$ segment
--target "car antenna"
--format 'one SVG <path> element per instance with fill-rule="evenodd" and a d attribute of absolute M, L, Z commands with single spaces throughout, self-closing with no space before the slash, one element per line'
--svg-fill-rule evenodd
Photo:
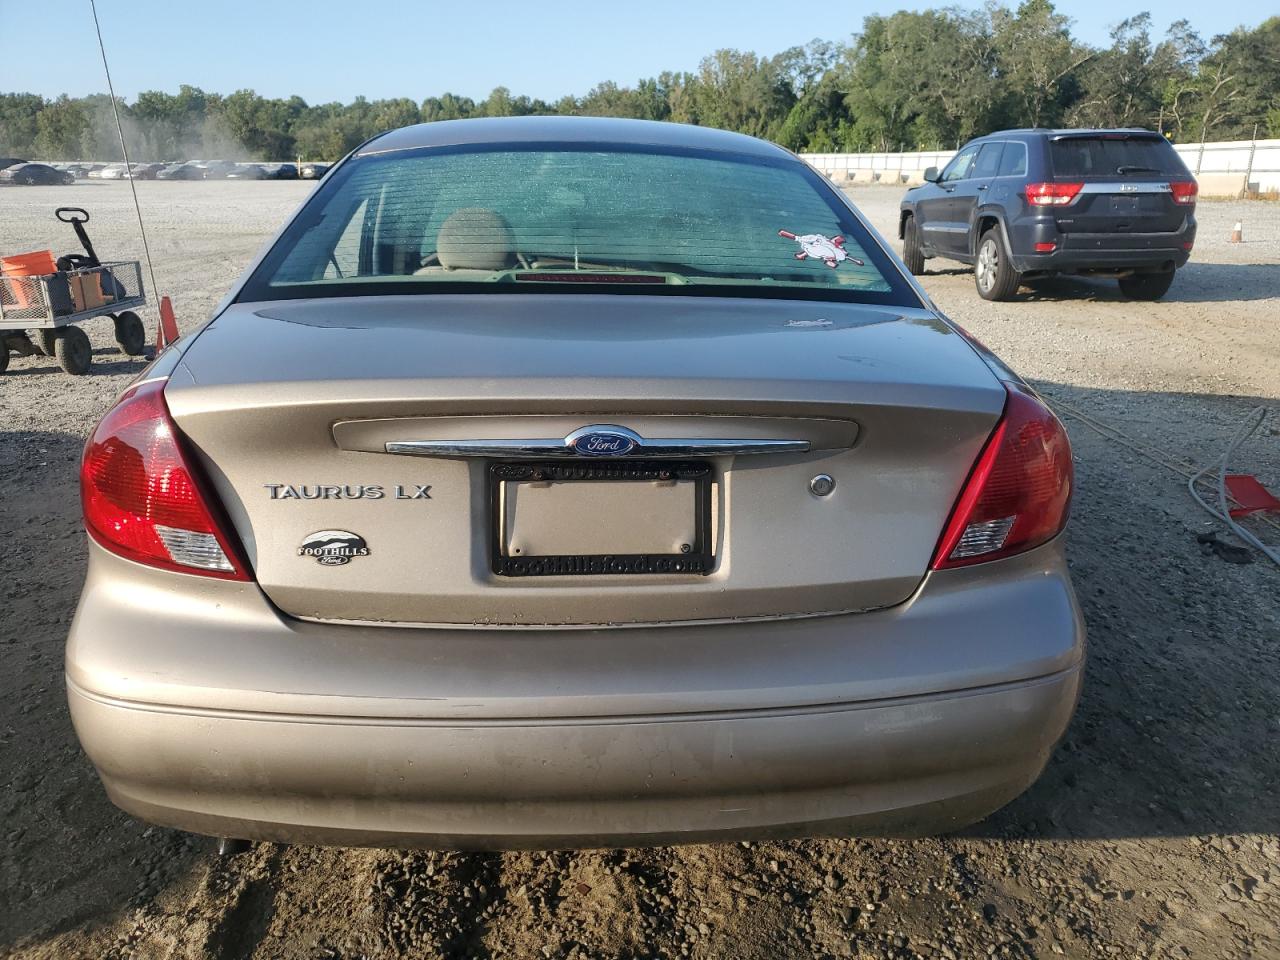
<path fill-rule="evenodd" d="M 128 153 L 117 101 L 115 96 L 96 8 L 96 0 L 89 0 L 105 74 L 114 118 L 117 129 L 125 167 L 125 174 L 129 182 L 142 241 L 144 255 L 153 293 L 159 294 L 155 276 L 144 223 Z M 171 321 L 172 309 L 167 297 L 162 297 L 160 301 L 161 325 L 161 336 L 157 345 L 157 351 L 167 344 L 167 340 L 176 338 L 176 325 Z M 168 336 L 166 329 L 166 319 L 172 330 L 172 337 Z"/>

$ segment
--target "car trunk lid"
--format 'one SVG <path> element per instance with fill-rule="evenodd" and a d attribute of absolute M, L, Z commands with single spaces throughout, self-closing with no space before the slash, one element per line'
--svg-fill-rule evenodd
<path fill-rule="evenodd" d="M 558 294 L 355 298 L 234 305 L 198 335 L 165 390 L 170 411 L 209 473 L 263 590 L 284 612 L 307 618 L 372 622 L 479 624 L 598 624 L 798 616 L 884 607 L 904 601 L 919 584 L 952 504 L 1004 404 L 1003 387 L 962 336 L 924 310 L 803 301 Z M 576 543 L 595 551 L 654 551 L 696 527 L 707 532 L 706 542 L 686 545 L 706 563 L 641 573 L 567 565 L 533 577 L 501 567 L 517 547 L 559 555 Z M 643 446 L 624 456 L 580 457 L 548 450 L 582 428 L 639 436 Z M 532 453 L 471 455 L 443 449 L 456 442 L 539 442 Z M 386 452 L 404 442 L 436 444 L 425 456 Z M 533 463 L 562 470 L 539 479 L 520 472 Z M 810 488 L 819 474 L 835 481 L 825 497 Z M 611 489 L 590 485 L 590 473 L 610 472 Z M 761 441 L 790 441 L 789 448 L 746 449 Z M 685 448 L 646 447 L 656 441 L 682 441 Z"/>

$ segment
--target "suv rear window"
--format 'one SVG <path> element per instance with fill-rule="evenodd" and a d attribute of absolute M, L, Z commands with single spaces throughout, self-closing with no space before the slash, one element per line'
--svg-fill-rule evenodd
<path fill-rule="evenodd" d="M 358 157 L 343 164 L 290 225 L 246 285 L 240 300 L 362 295 L 371 293 L 520 292 L 595 288 L 595 292 L 791 296 L 909 305 L 919 303 L 884 252 L 826 183 L 803 162 L 733 154 L 577 143 L 435 148 Z"/>
<path fill-rule="evenodd" d="M 1154 174 L 1164 176 L 1188 176 L 1187 171 L 1177 153 L 1162 137 L 1133 137 L 1121 135 L 1100 135 L 1095 137 L 1063 137 L 1051 140 L 1051 154 L 1054 172 L 1059 177 L 1121 176 L 1135 174 Z"/>

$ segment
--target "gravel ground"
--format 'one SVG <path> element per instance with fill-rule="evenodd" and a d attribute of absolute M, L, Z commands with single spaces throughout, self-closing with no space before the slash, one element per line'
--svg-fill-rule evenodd
<path fill-rule="evenodd" d="M 471 855 L 259 845 L 236 858 L 213 858 L 207 841 L 137 822 L 111 807 L 75 741 L 61 689 L 61 650 L 85 559 L 75 486 L 76 463 L 86 430 L 140 365 L 115 352 L 108 323 L 89 326 L 97 354 L 92 376 L 67 378 L 45 358 L 16 358 L 0 381 L 1 532 L 0 701 L 0 955 L 26 958 L 693 957 L 1195 957 L 1211 959 L 1280 957 L 1280 571 L 1258 556 L 1249 564 L 1230 563 L 1196 537 L 1215 528 L 1185 493 L 1184 470 L 1217 458 L 1246 412 L 1261 403 L 1273 411 L 1261 434 L 1240 449 L 1235 465 L 1280 491 L 1280 204 L 1201 203 L 1198 250 L 1164 303 L 1125 303 L 1110 282 L 1059 281 L 1001 305 L 980 301 L 969 274 L 937 260 L 923 282 L 941 307 L 1041 387 L 1063 413 L 1075 444 L 1079 485 L 1069 549 L 1091 636 L 1091 661 L 1077 719 L 1041 781 L 1007 808 L 958 836 L 914 841 L 810 841 L 568 853 Z M 172 295 L 184 327 L 205 317 L 257 247 L 311 188 L 305 183 L 141 183 L 159 287 Z M 117 259 L 141 254 L 126 184 L 82 184 L 71 187 L 0 189 L 0 250 L 74 249 L 73 236 L 51 213 L 60 203 L 88 206 L 99 252 Z M 894 232 L 898 190 L 870 186 L 853 197 L 888 236 Z M 1243 220 L 1245 244 L 1225 242 L 1235 220 Z M 1265 539 L 1280 543 L 1280 527 L 1255 524 Z"/>

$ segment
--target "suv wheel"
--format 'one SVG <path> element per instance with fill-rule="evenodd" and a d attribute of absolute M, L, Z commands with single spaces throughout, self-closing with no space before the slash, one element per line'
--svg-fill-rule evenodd
<path fill-rule="evenodd" d="M 1169 290 L 1174 278 L 1174 271 L 1153 273 L 1137 273 L 1119 278 L 1118 282 L 1121 292 L 1128 298 L 1138 300 L 1156 300 L 1163 296 Z"/>
<path fill-rule="evenodd" d="M 914 216 L 909 216 L 906 221 L 904 228 L 903 250 L 902 257 L 905 265 L 910 273 L 915 276 L 923 275 L 925 268 L 925 259 L 920 249 L 918 231 Z"/>
<path fill-rule="evenodd" d="M 1003 301 L 1012 298 L 1019 285 L 1019 276 L 1012 264 L 998 228 L 991 228 L 984 233 L 979 242 L 975 266 L 975 280 L 978 293 L 984 299 L 991 301 Z"/>

